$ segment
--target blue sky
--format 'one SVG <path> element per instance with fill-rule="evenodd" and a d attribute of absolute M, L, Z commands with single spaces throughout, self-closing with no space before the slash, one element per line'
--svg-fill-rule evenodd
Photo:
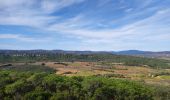
<path fill-rule="evenodd" d="M 164 51 L 170 50 L 170 0 L 0 0 L 0 49 L 47 49 L 80 50 L 88 50 L 103 51 L 101 50 L 111 51 L 135 49 L 141 50 Z"/>

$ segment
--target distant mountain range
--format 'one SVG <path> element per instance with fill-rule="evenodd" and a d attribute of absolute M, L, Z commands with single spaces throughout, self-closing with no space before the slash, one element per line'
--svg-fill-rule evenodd
<path fill-rule="evenodd" d="M 133 50 L 117 51 L 73 51 L 57 50 L 0 50 L 0 54 L 3 55 L 31 55 L 29 54 L 33 55 L 32 54 L 36 55 L 51 54 L 63 53 L 64 55 L 64 53 L 67 54 L 110 54 L 125 55 L 137 56 L 148 57 L 161 57 L 170 58 L 170 51 L 163 51 L 159 52 L 147 51 Z"/>
<path fill-rule="evenodd" d="M 126 50 L 124 51 L 112 52 L 112 54 L 126 55 L 136 56 L 149 57 L 155 57 L 153 58 L 157 57 L 155 58 L 162 57 L 166 57 L 170 58 L 170 51 L 161 51 L 159 52 L 147 51 L 133 50 Z"/>
<path fill-rule="evenodd" d="M 102 53 L 106 54 L 104 53 L 110 53 L 112 52 L 100 51 L 73 51 L 59 50 L 0 50 L 0 54 L 10 55 L 17 54 L 56 54 L 60 53 L 65 54 L 104 54 Z"/>

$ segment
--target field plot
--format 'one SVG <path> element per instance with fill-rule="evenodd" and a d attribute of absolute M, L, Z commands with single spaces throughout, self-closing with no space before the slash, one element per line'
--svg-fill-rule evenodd
<path fill-rule="evenodd" d="M 148 67 L 138 66 L 126 66 L 119 63 L 111 63 L 113 64 L 108 63 L 94 62 L 81 62 L 75 61 L 77 62 L 43 62 L 25 63 L 13 63 L 11 64 L 15 67 L 10 68 L 14 70 L 25 71 L 37 71 L 54 72 L 58 75 L 69 76 L 103 76 L 116 78 L 123 79 L 128 79 L 136 81 L 143 82 L 148 84 L 159 85 L 170 86 L 170 70 L 168 69 L 153 69 Z"/>
<path fill-rule="evenodd" d="M 110 65 L 104 65 L 100 63 L 95 62 L 37 62 L 35 63 L 30 63 L 33 65 L 41 65 L 44 63 L 46 67 L 47 66 L 56 70 L 56 74 L 60 75 L 69 76 L 95 76 L 99 75 L 104 76 L 118 78 L 124 79 L 128 79 L 142 82 L 150 84 L 161 85 L 170 86 L 170 70 L 168 69 L 153 69 L 148 67 L 138 66 L 127 66 L 119 64 L 115 65 L 116 64 Z"/>
<path fill-rule="evenodd" d="M 92 62 L 73 62 L 75 63 L 68 62 L 58 63 L 52 62 L 48 62 L 50 63 L 46 63 L 46 65 L 52 68 L 55 68 L 57 70 L 56 73 L 57 74 L 69 76 L 87 76 L 101 74 L 106 74 L 110 73 L 110 72 L 103 70 L 102 70 L 98 68 L 98 69 L 95 67 L 96 63 Z"/>

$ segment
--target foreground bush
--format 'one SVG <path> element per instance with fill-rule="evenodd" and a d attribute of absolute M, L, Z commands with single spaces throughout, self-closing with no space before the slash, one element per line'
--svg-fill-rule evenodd
<path fill-rule="evenodd" d="M 72 77 L 58 76 L 54 74 L 46 73 L 41 72 L 43 73 L 19 72 L 20 73 L 13 71 L 0 71 L 0 97 L 2 100 L 6 99 L 7 100 L 56 100 L 125 100 L 152 100 L 153 98 L 153 93 L 154 93 L 153 89 L 146 86 L 142 84 L 130 81 L 124 80 L 113 79 L 100 76 L 80 77 Z"/>

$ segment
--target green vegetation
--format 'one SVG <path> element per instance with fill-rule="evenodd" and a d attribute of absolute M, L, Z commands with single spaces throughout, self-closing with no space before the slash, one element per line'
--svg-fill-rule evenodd
<path fill-rule="evenodd" d="M 7 70 L 11 70 L 21 72 L 29 72 L 27 71 L 34 72 L 41 72 L 52 73 L 56 71 L 55 69 L 42 65 L 18 65 L 16 66 L 5 66 L 0 68 L 0 69 Z"/>
<path fill-rule="evenodd" d="M 114 79 L 107 78 L 103 77 L 93 77 L 95 76 L 87 77 L 70 77 L 58 76 L 54 74 L 43 73 L 43 72 L 39 73 L 23 72 L 18 73 L 14 71 L 0 71 L 0 97 L 1 99 L 16 100 L 24 99 L 25 100 L 45 100 L 49 99 L 54 100 L 67 100 L 69 97 L 69 100 L 86 100 L 84 99 L 105 100 L 115 99 L 119 100 L 126 99 L 137 100 L 142 99 L 149 100 L 153 98 L 153 92 L 152 88 L 150 88 L 144 85 L 137 83 L 129 81 Z"/>
<path fill-rule="evenodd" d="M 170 85 L 169 87 L 155 86 L 155 89 L 154 96 L 155 94 L 154 99 L 157 100 L 170 100 Z"/>
<path fill-rule="evenodd" d="M 7 70 L 0 70 L 0 96 L 1 100 L 55 100 L 114 100 L 150 100 L 154 99 L 159 98 L 158 100 L 166 100 L 170 99 L 170 89 L 168 88 L 165 89 L 161 87 L 156 87 L 156 88 L 149 86 L 145 85 L 141 83 L 125 80 L 115 79 L 107 77 L 99 76 L 77 77 L 73 77 L 59 76 L 55 74 L 46 73 L 42 72 L 37 73 L 27 72 L 19 72 Z"/>
<path fill-rule="evenodd" d="M 159 59 L 145 58 L 141 57 L 125 56 L 120 55 L 104 54 L 93 54 L 85 55 L 67 54 L 60 54 L 50 55 L 50 54 L 48 55 L 38 56 L 34 55 L 20 56 L 2 55 L 0 55 L 0 61 L 1 63 L 18 62 L 30 62 L 43 61 L 47 61 L 64 62 L 70 62 L 79 61 L 94 62 L 98 62 L 115 63 L 121 63 L 125 65 L 134 66 L 147 66 L 153 68 L 159 69 L 164 68 L 170 68 L 170 65 L 167 63 L 170 63 L 168 60 Z"/>
<path fill-rule="evenodd" d="M 145 84 L 145 81 L 137 81 L 128 80 L 127 75 L 121 73 L 125 72 L 126 74 L 129 73 L 136 74 L 132 69 L 137 68 L 139 69 L 138 73 L 142 75 L 139 71 L 144 72 L 138 67 L 131 67 L 136 66 L 151 67 L 143 69 L 144 70 L 154 68 L 156 68 L 151 70 L 158 71 L 152 73 L 149 71 L 144 74 L 149 73 L 156 78 L 166 79 L 166 82 L 169 82 L 169 72 L 166 68 L 170 68 L 169 61 L 165 60 L 139 57 L 126 56 L 105 54 L 78 55 L 72 54 L 58 54 L 54 55 L 49 55 L 37 56 L 33 55 L 25 56 L 20 56 L 0 55 L 0 64 L 1 62 L 0 70 L 0 99 L 3 100 L 155 100 L 170 100 L 170 87 L 166 86 L 157 86 Z M 58 65 L 61 65 L 63 69 L 68 68 L 64 73 L 67 74 L 74 73 L 71 69 L 76 70 L 82 67 L 87 68 L 87 70 L 81 69 L 78 70 L 76 75 L 81 75 L 79 76 L 60 76 L 55 74 L 56 70 L 47 66 L 49 66 L 49 64 L 45 62 L 49 62 L 54 61 L 53 63 L 57 69 Z M 117 67 L 126 65 L 126 67 L 119 68 Z M 98 74 L 94 74 L 94 71 L 99 71 Z M 37 62 L 41 60 L 40 64 L 33 62 Z M 76 61 L 82 63 L 72 63 Z M 83 62 L 88 62 L 83 65 L 82 61 Z M 117 74 L 113 72 L 121 72 Z M 159 71 L 155 69 L 161 69 Z M 72 67 L 77 66 L 79 67 Z M 101 69 L 103 72 L 102 74 Z"/>

